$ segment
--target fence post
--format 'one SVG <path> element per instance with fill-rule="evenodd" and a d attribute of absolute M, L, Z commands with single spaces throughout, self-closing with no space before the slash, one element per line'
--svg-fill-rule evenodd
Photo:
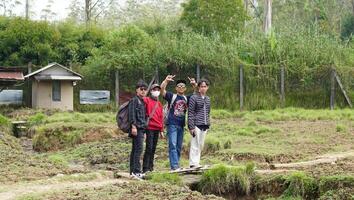
<path fill-rule="evenodd" d="M 331 89 L 330 104 L 330 109 L 333 110 L 335 105 L 335 71 L 332 67 L 331 71 L 331 75 L 330 79 L 331 83 Z"/>
<path fill-rule="evenodd" d="M 119 108 L 120 93 L 119 88 L 119 72 L 120 71 L 116 70 L 115 75 L 115 91 L 116 103 L 116 107 Z"/>
<path fill-rule="evenodd" d="M 243 81 L 244 77 L 243 70 L 243 66 L 241 63 L 240 68 L 240 111 L 243 111 L 244 103 L 244 90 Z"/>
<path fill-rule="evenodd" d="M 284 107 L 285 107 L 285 68 L 283 64 L 281 67 L 281 89 L 280 87 L 281 91 L 281 98 L 280 96 L 281 100 L 280 98 L 281 102 L 281 106 Z"/>
<path fill-rule="evenodd" d="M 27 83 L 27 96 L 26 103 L 28 107 L 32 107 L 32 82 L 30 78 L 28 78 Z M 27 67 L 28 67 L 27 75 L 28 74 L 32 73 L 32 62 L 29 62 Z"/>

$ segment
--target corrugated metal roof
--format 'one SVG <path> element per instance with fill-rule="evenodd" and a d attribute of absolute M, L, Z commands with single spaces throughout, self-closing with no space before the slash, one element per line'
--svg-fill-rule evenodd
<path fill-rule="evenodd" d="M 3 80 L 24 80 L 24 77 L 22 72 L 0 72 L 0 79 Z"/>
<path fill-rule="evenodd" d="M 64 67 L 64 66 L 57 63 L 50 63 L 50 64 L 36 71 L 26 75 L 25 78 L 28 78 L 39 73 L 48 69 L 54 66 L 58 66 L 82 78 L 83 76 L 76 72 L 75 72 L 68 68 Z"/>
<path fill-rule="evenodd" d="M 81 77 L 77 76 L 72 76 L 56 75 L 45 75 L 47 76 L 41 75 L 43 76 L 35 76 L 35 79 L 38 80 L 70 80 L 74 81 L 77 80 L 81 80 Z"/>

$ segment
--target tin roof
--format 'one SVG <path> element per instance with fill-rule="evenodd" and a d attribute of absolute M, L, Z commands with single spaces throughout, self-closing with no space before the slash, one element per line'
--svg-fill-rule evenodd
<path fill-rule="evenodd" d="M 22 72 L 6 72 L 0 71 L 0 80 L 13 81 L 11 80 L 15 81 L 19 81 L 24 80 L 24 77 Z"/>
<path fill-rule="evenodd" d="M 82 79 L 82 75 L 78 74 L 80 73 L 75 72 L 68 68 L 64 67 L 64 66 L 57 63 L 50 63 L 50 64 L 36 71 L 26 75 L 25 78 L 28 78 L 39 73 L 48 69 L 55 66 L 58 66 L 72 73 L 77 76 L 81 77 Z"/>

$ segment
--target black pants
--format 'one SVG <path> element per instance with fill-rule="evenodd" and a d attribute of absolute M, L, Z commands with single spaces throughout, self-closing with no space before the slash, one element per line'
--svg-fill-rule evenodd
<path fill-rule="evenodd" d="M 146 133 L 146 147 L 144 155 L 143 164 L 143 173 L 144 173 L 148 171 L 153 171 L 154 161 L 154 157 L 158 140 L 159 138 L 159 132 L 161 131 L 153 130 L 147 130 Z"/>
<path fill-rule="evenodd" d="M 143 149 L 143 145 L 145 129 L 138 129 L 137 134 L 137 136 L 130 136 L 132 139 L 132 148 L 130 156 L 130 174 L 135 173 L 141 173 L 141 168 L 140 159 Z"/>

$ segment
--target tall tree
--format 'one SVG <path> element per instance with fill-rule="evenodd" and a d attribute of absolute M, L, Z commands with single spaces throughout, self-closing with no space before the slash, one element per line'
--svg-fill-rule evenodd
<path fill-rule="evenodd" d="M 265 11 L 264 20 L 263 29 L 266 34 L 269 34 L 271 30 L 272 24 L 272 0 L 265 0 Z"/>
<path fill-rule="evenodd" d="M 52 7 L 54 3 L 54 0 L 48 0 L 46 5 L 45 8 L 42 9 L 41 14 L 41 19 L 45 20 L 45 21 L 53 19 L 57 14 L 52 10 Z"/>
<path fill-rule="evenodd" d="M 17 0 L 0 0 L 0 8 L 2 11 L 2 15 L 5 16 L 10 16 L 14 15 L 13 10 L 14 12 L 15 7 L 18 7 L 16 6 L 21 5 L 21 1 Z"/>

